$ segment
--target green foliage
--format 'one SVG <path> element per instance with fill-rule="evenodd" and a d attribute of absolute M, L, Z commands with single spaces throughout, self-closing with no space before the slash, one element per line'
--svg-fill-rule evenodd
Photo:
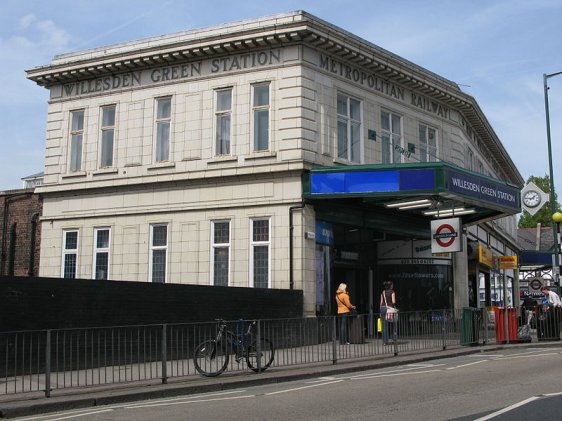
<path fill-rule="evenodd" d="M 547 203 L 533 216 L 524 210 L 518 224 L 518 228 L 535 228 L 539 222 L 543 226 L 551 226 L 552 222 L 552 212 L 550 203 Z M 526 183 L 533 182 L 542 190 L 547 193 L 550 193 L 550 177 L 547 174 L 543 177 L 530 176 Z M 560 211 L 560 204 L 558 203 L 556 191 L 554 197 L 556 204 L 556 211 Z"/>

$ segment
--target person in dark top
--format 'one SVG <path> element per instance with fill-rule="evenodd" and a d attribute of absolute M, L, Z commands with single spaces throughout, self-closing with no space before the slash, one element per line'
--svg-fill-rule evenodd
<path fill-rule="evenodd" d="M 396 295 L 393 289 L 393 283 L 389 281 L 384 283 L 384 289 L 380 297 L 380 312 L 383 322 L 382 337 L 384 345 L 388 345 L 389 341 L 389 337 L 390 329 L 393 330 L 392 334 L 395 341 L 397 336 L 396 327 L 397 322 L 391 322 L 387 321 L 386 315 L 390 307 L 396 308 Z"/>

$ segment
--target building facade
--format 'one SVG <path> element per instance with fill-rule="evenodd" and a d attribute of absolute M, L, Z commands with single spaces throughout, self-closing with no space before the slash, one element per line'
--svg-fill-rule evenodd
<path fill-rule="evenodd" d="M 42 198 L 31 189 L 19 189 L 0 192 L 0 275 L 13 276 L 38 276 L 39 271 L 41 230 L 40 218 L 42 213 Z"/>
<path fill-rule="evenodd" d="M 489 273 L 478 259 L 474 264 L 467 253 L 467 239 L 488 246 L 496 243 L 495 254 L 516 253 L 515 214 L 520 211 L 519 191 L 524 181 L 474 99 L 447 80 L 305 12 L 300 11 L 58 56 L 48 65 L 27 71 L 30 79 L 50 90 L 44 184 L 36 189 L 44 196 L 40 275 L 51 276 L 304 290 L 305 314 L 331 313 L 334 290 L 340 282 L 347 282 L 361 311 L 378 308 L 377 292 L 384 280 L 394 279 L 405 309 L 461 307 L 469 303 L 470 278 Z M 461 217 L 463 252 L 431 254 L 431 220 L 446 216 Z M 419 208 L 400 206 L 400 201 L 421 200 Z M 341 179 L 346 188 L 334 187 Z"/>

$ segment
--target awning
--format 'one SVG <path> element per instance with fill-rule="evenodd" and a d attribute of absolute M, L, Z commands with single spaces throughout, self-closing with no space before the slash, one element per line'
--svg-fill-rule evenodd
<path fill-rule="evenodd" d="M 375 207 L 380 213 L 400 211 L 407 215 L 426 219 L 456 217 L 461 217 L 464 225 L 468 225 L 515 214 L 521 212 L 520 195 L 521 186 L 517 186 L 461 168 L 449 163 L 434 162 L 432 163 L 415 163 L 387 165 L 369 165 L 326 167 L 314 167 L 305 176 L 303 187 L 303 197 L 308 201 L 345 200 L 353 199 L 354 204 L 358 202 L 364 206 Z"/>

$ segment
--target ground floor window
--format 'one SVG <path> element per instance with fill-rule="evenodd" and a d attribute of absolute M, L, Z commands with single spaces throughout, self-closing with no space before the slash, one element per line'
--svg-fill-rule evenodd
<path fill-rule="evenodd" d="M 94 231 L 94 267 L 93 269 L 94 279 L 101 280 L 107 280 L 109 276 L 109 267 L 110 245 L 110 228 L 96 228 Z"/>
<path fill-rule="evenodd" d="M 67 230 L 63 232 L 63 252 L 62 261 L 61 276 L 64 278 L 76 278 L 77 272 L 78 248 L 78 230 Z"/>
<path fill-rule="evenodd" d="M 270 277 L 270 218 L 251 219 L 251 252 L 250 256 L 251 262 L 250 268 L 251 272 L 251 277 L 254 287 L 259 288 L 268 288 L 270 285 L 269 281 Z"/>
<path fill-rule="evenodd" d="M 211 249 L 212 253 L 211 258 L 211 274 L 212 284 L 218 286 L 229 286 L 230 260 L 230 221 L 226 220 L 220 221 L 212 221 L 212 230 Z"/>
<path fill-rule="evenodd" d="M 167 271 L 166 269 L 167 263 L 168 239 L 168 224 L 151 224 L 150 271 L 150 281 L 157 283 L 165 283 Z"/>

